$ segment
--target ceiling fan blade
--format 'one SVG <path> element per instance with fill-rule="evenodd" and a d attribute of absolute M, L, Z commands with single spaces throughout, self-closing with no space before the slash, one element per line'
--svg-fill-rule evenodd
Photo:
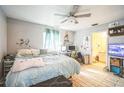
<path fill-rule="evenodd" d="M 60 22 L 62 23 L 66 22 L 68 19 L 67 17 L 66 19 L 65 19 L 62 21 Z"/>
<path fill-rule="evenodd" d="M 91 15 L 91 13 L 89 13 L 87 14 L 77 15 L 73 16 L 77 18 L 84 17 L 90 17 Z"/>
<path fill-rule="evenodd" d="M 56 13 L 53 15 L 60 16 L 67 17 L 69 15 L 64 14 L 60 14 Z"/>
<path fill-rule="evenodd" d="M 73 5 L 72 10 L 70 13 L 70 15 L 73 15 L 78 11 L 79 5 Z"/>

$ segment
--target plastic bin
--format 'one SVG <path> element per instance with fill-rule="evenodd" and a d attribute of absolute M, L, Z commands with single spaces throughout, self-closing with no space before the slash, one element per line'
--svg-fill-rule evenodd
<path fill-rule="evenodd" d="M 121 68 L 114 66 L 111 65 L 111 71 L 115 74 L 119 75 L 121 72 Z"/>

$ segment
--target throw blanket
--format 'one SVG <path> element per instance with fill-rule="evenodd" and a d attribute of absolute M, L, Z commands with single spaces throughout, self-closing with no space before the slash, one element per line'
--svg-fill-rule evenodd
<path fill-rule="evenodd" d="M 45 61 L 44 63 L 42 58 L 33 58 L 31 59 L 27 59 L 19 60 L 15 61 L 13 66 L 12 67 L 11 71 L 14 72 L 22 71 L 26 69 L 28 69 L 34 67 L 40 67 L 45 66 Z"/>

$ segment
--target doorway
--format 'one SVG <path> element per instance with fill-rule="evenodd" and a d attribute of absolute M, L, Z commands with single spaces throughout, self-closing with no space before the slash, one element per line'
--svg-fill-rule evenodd
<path fill-rule="evenodd" d="M 92 37 L 92 61 L 93 63 L 100 62 L 106 64 L 107 56 L 107 32 L 103 31 L 101 32 L 93 32 Z"/>

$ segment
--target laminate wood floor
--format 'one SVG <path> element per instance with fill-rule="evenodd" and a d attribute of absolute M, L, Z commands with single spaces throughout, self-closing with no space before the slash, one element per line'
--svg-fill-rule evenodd
<path fill-rule="evenodd" d="M 80 74 L 76 75 L 75 75 L 69 80 L 72 80 L 73 84 L 73 87 L 124 87 L 124 78 L 122 78 L 113 74 L 112 72 L 109 72 L 104 69 L 105 65 L 106 64 L 102 63 L 98 62 L 100 63 L 95 63 L 88 65 L 81 65 L 81 69 Z"/>

